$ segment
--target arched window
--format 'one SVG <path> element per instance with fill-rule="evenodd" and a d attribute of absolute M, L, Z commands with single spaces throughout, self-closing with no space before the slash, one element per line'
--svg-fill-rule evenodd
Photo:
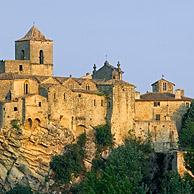
<path fill-rule="evenodd" d="M 86 85 L 86 90 L 90 90 L 90 86 L 88 85 Z"/>
<path fill-rule="evenodd" d="M 44 54 L 43 50 L 40 50 L 39 55 L 40 64 L 44 64 Z"/>
<path fill-rule="evenodd" d="M 25 51 L 23 50 L 21 50 L 21 60 L 24 60 L 25 58 Z"/>
<path fill-rule="evenodd" d="M 163 83 L 163 91 L 166 91 L 167 89 L 167 83 Z"/>
<path fill-rule="evenodd" d="M 24 84 L 24 94 L 28 94 L 29 92 L 29 84 L 30 83 L 26 82 Z"/>

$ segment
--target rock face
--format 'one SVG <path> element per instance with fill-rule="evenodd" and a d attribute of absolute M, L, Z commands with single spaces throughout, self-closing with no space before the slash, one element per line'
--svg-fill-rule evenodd
<path fill-rule="evenodd" d="M 14 187 L 17 183 L 21 183 L 29 185 L 33 190 L 39 190 L 43 187 L 45 179 L 48 175 L 49 170 L 49 166 L 52 156 L 56 154 L 60 154 L 63 150 L 64 146 L 73 142 L 74 141 L 74 137 L 71 131 L 55 124 L 50 123 L 47 129 L 39 126 L 32 130 L 28 130 L 22 127 L 19 129 L 14 128 L 10 129 L 1 129 L 0 134 L 0 190 L 5 191 L 10 189 Z"/>

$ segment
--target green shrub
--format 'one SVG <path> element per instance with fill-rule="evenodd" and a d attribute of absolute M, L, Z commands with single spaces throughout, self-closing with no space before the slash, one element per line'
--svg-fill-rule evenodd
<path fill-rule="evenodd" d="M 74 174 L 76 176 L 80 174 L 81 172 L 85 170 L 83 161 L 85 153 L 84 148 L 84 147 L 86 140 L 86 136 L 87 135 L 83 134 L 78 138 L 77 144 L 73 144 L 66 146 L 65 151 L 66 152 L 62 155 L 57 155 L 53 157 L 51 162 L 50 165 L 51 169 L 55 172 L 55 177 L 58 182 L 65 183 L 69 183 L 69 182 L 71 179 L 72 174 Z"/>
<path fill-rule="evenodd" d="M 111 129 L 109 125 L 105 125 L 103 126 L 99 126 L 95 128 L 95 134 L 96 142 L 98 150 L 101 150 L 106 147 L 112 147 L 113 143 L 113 137 L 111 131 Z"/>
<path fill-rule="evenodd" d="M 11 191 L 6 192 L 6 194 L 33 194 L 33 193 L 30 187 L 19 185 L 17 185 L 17 186 L 10 190 Z"/>
<path fill-rule="evenodd" d="M 18 131 L 20 130 L 19 120 L 14 119 L 14 120 L 11 121 L 11 123 L 12 127 Z"/>

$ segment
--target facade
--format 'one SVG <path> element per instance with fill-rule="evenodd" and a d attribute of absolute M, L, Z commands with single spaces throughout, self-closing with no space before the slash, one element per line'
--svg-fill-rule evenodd
<path fill-rule="evenodd" d="M 53 76 L 53 41 L 46 38 L 34 25 L 24 37 L 15 42 L 15 60 L 10 60 L 0 61 L 0 128 L 11 128 L 15 120 L 27 130 L 32 130 L 39 127 L 47 128 L 50 122 L 71 130 L 76 137 L 82 133 L 89 127 L 95 127 L 99 125 L 104 125 L 108 123 L 111 127 L 116 142 L 121 143 L 129 134 L 132 129 L 139 138 L 151 137 L 155 145 L 157 150 L 175 148 L 178 136 L 177 132 L 181 127 L 181 118 L 191 103 L 191 99 L 184 96 L 183 90 L 177 90 L 174 92 L 174 84 L 164 79 L 162 79 L 153 84 L 153 92 L 141 95 L 135 91 L 135 86 L 122 80 L 123 72 L 119 62 L 116 67 L 110 65 L 107 60 L 99 70 L 95 64 L 92 76 L 85 76 L 84 78 L 62 77 Z"/>

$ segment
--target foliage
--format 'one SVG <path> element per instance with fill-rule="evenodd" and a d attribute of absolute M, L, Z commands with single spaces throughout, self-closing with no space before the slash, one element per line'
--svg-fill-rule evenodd
<path fill-rule="evenodd" d="M 149 184 L 149 181 L 144 178 L 149 174 L 150 166 L 150 155 L 151 149 L 150 145 L 144 143 L 139 141 L 130 139 L 131 140 L 126 140 L 125 144 L 115 149 L 113 149 L 105 164 L 102 168 L 97 168 L 88 173 L 85 179 L 81 184 L 77 186 L 78 193 L 83 194 L 87 193 L 96 194 L 115 194 L 119 193 L 132 194 L 132 193 L 145 194 L 147 190 L 146 184 Z"/>
<path fill-rule="evenodd" d="M 165 194 L 192 194 L 193 192 L 192 193 L 192 188 L 189 181 L 185 179 L 180 177 L 178 174 L 178 173 L 172 171 L 168 173 L 165 177 L 162 183 L 162 192 L 160 193 Z"/>
<path fill-rule="evenodd" d="M 62 155 L 57 155 L 53 157 L 51 162 L 50 165 L 51 169 L 55 172 L 55 177 L 58 182 L 65 183 L 69 183 L 69 182 L 71 179 L 72 174 L 76 176 L 86 169 L 84 169 L 84 166 L 83 160 L 84 158 L 84 147 L 86 139 L 86 135 L 84 134 L 82 134 L 78 139 L 77 144 L 73 144 L 66 146 L 65 151 L 66 152 Z"/>
<path fill-rule="evenodd" d="M 98 150 L 101 150 L 106 147 L 112 147 L 113 143 L 113 137 L 111 131 L 111 129 L 109 125 L 102 125 L 104 126 L 99 126 L 95 128 L 95 137 Z"/>
<path fill-rule="evenodd" d="M 187 150 L 194 150 L 194 140 L 193 142 L 194 136 L 194 101 L 192 101 L 191 105 L 187 112 L 184 116 L 182 122 L 182 128 L 180 132 L 179 133 L 179 142 L 181 147 Z"/>
<path fill-rule="evenodd" d="M 14 120 L 11 121 L 11 123 L 12 127 L 18 131 L 20 130 L 19 120 L 14 119 Z"/>
<path fill-rule="evenodd" d="M 194 175 L 194 152 L 192 151 L 185 153 L 184 156 L 185 164 L 186 168 L 192 172 Z"/>
<path fill-rule="evenodd" d="M 30 187 L 19 185 L 17 185 L 17 186 L 10 190 L 11 191 L 6 192 L 6 194 L 33 194 L 33 193 Z"/>

